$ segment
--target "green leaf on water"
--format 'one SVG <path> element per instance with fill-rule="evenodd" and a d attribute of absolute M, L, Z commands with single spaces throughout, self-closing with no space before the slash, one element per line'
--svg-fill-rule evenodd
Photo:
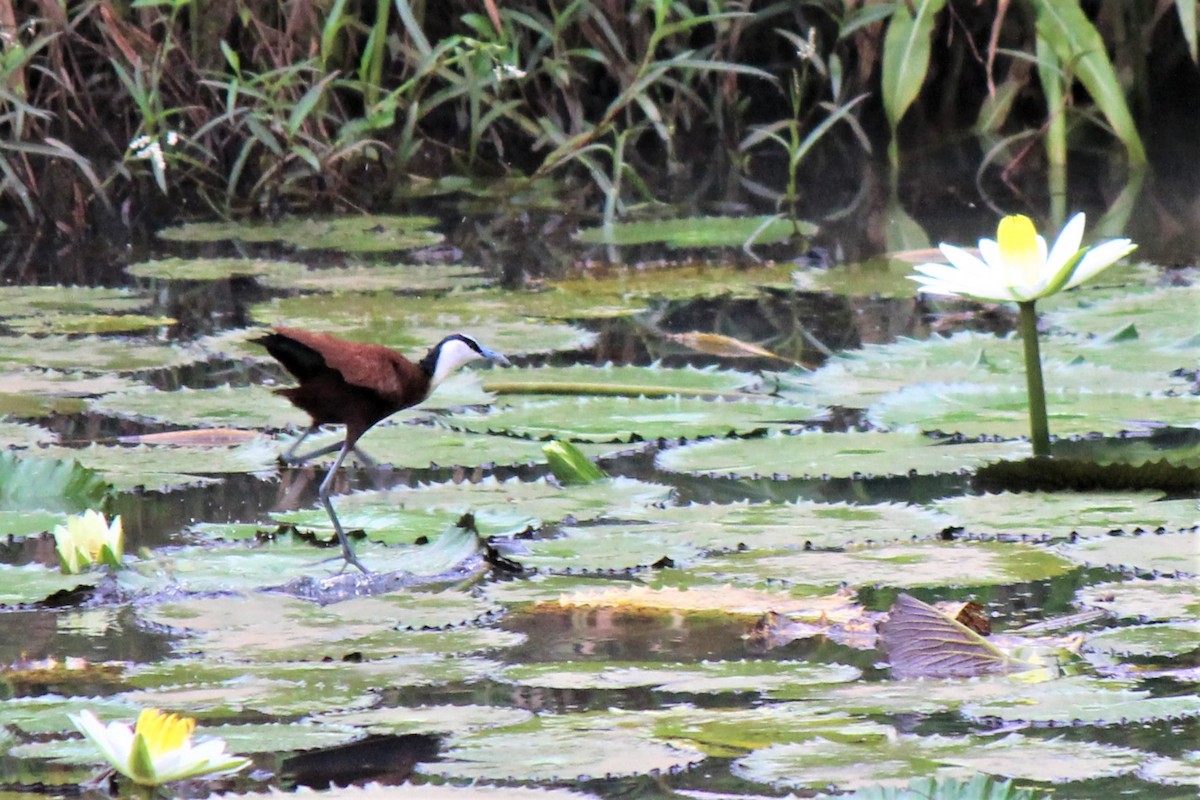
<path fill-rule="evenodd" d="M 1058 328 L 1081 334 L 1101 335 L 1132 325 L 1142 334 L 1161 342 L 1186 339 L 1200 335 L 1200 322 L 1194 310 L 1200 306 L 1200 283 L 1187 286 L 1167 288 L 1150 292 L 1128 293 L 1087 306 L 1061 310 L 1046 315 L 1046 321 Z"/>
<path fill-rule="evenodd" d="M 857 297 L 908 298 L 914 296 L 916 284 L 907 277 L 913 273 L 913 264 L 906 261 L 880 258 L 851 264 L 839 264 L 830 268 L 819 268 L 811 267 L 798 270 L 793 276 L 797 291 L 830 293 L 836 295 Z"/>
<path fill-rule="evenodd" d="M 938 441 L 910 430 L 891 433 L 869 432 L 777 434 L 758 439 L 702 442 L 662 451 L 655 460 L 661 469 L 727 477 L 767 476 L 850 478 L 888 475 L 962 473 L 991 460 L 1017 458 L 1030 453 L 1026 442 L 963 442 Z"/>
<path fill-rule="evenodd" d="M 326 332 L 351 340 L 384 344 L 417 358 L 448 334 L 459 332 L 474 335 L 486 346 L 510 356 L 514 355 L 578 349 L 589 345 L 597 339 L 594 333 L 568 324 L 531 321 L 521 310 L 518 302 L 506 311 L 475 302 L 472 293 L 466 292 L 451 296 L 448 300 L 405 297 L 390 292 L 362 293 L 343 293 L 302 295 L 276 299 L 251 307 L 250 316 L 260 324 L 285 325 Z"/>
<path fill-rule="evenodd" d="M 170 392 L 146 386 L 128 391 L 111 393 L 91 401 L 90 410 L 94 413 L 128 419 L 141 419 L 192 427 L 270 428 L 290 425 L 307 426 L 310 421 L 308 415 L 291 405 L 288 400 L 261 386 L 237 387 L 225 386 L 208 389 L 181 388 Z"/>
<path fill-rule="evenodd" d="M 1200 651 L 1200 620 L 1193 620 L 1136 625 L 1108 629 L 1089 635 L 1084 647 L 1089 651 L 1141 658 L 1175 658 Z"/>
<path fill-rule="evenodd" d="M 705 396 L 764 391 L 762 376 L 747 372 L 692 367 L 666 368 L 657 363 L 647 367 L 630 365 L 617 366 L 609 363 L 599 367 L 586 365 L 525 367 L 487 372 L 484 382 L 485 389 L 501 395 L 526 394 L 619 395 L 626 396 Z"/>
<path fill-rule="evenodd" d="M 532 718 L 533 712 L 527 709 L 482 705 L 422 705 L 414 707 L 382 707 L 325 713 L 315 718 L 316 722 L 355 726 L 374 734 L 441 733 L 459 733 L 472 730 L 519 724 Z"/>
<path fill-rule="evenodd" d="M 0 365 L 7 369 L 13 367 L 33 367 L 64 370 L 85 370 L 89 372 L 130 372 L 179 366 L 202 360 L 207 356 L 197 348 L 148 342 L 142 340 L 107 337 L 20 336 L 4 338 L 4 347 L 0 349 Z"/>
<path fill-rule="evenodd" d="M 671 248 L 741 247 L 749 241 L 756 244 L 770 244 L 785 241 L 795 236 L 805 237 L 813 235 L 818 228 L 811 223 L 803 221 L 794 222 L 782 217 L 774 219 L 764 217 L 702 217 L 624 222 L 581 230 L 575 235 L 576 241 L 586 244 L 632 245 L 663 241 Z"/>
<path fill-rule="evenodd" d="M 0 319 L 11 320 L 15 318 L 49 315 L 132 313 L 147 308 L 153 301 L 148 297 L 132 290 L 117 288 L 73 286 L 23 286 L 7 285 L 0 287 Z"/>
<path fill-rule="evenodd" d="M 740 435 L 800 425 L 821 415 L 821 410 L 812 406 L 742 401 L 705 400 L 679 397 L 659 399 L 612 397 L 566 397 L 551 400 L 513 405 L 483 413 L 458 413 L 445 418 L 445 423 L 455 428 L 483 433 L 499 433 L 542 440 L 551 439 L 590 442 L 619 442 Z"/>
<path fill-rule="evenodd" d="M 654 716 L 646 712 L 614 710 L 609 711 L 544 714 L 514 725 L 479 730 L 452 737 L 438 761 L 420 764 L 418 769 L 425 774 L 461 779 L 540 781 L 574 781 L 598 778 L 628 776 L 684 768 L 703 760 L 704 754 L 684 742 L 667 743 L 653 736 L 649 726 Z M 563 747 L 563 742 L 571 742 L 571 747 Z"/>
<path fill-rule="evenodd" d="M 1198 519 L 1195 500 L 1163 500 L 1162 492 L 1144 491 L 1140 492 L 1032 492 L 967 495 L 942 499 L 931 503 L 932 508 L 949 516 L 951 524 L 965 526 L 970 533 L 1036 538 L 1045 536 L 1064 537 L 1073 534 L 1083 537 L 1100 536 L 1116 529 L 1178 529 L 1194 525 Z"/>
<path fill-rule="evenodd" d="M 867 409 L 868 419 L 876 426 L 895 428 L 916 426 L 923 430 L 977 436 L 985 435 L 1010 437 L 1027 434 L 1029 429 L 1027 389 L 1023 386 L 982 386 L 970 384 L 912 385 L 879 399 Z M 1200 418 L 1200 396 L 1135 395 L 1122 393 L 1077 391 L 1047 388 L 1046 403 L 1050 431 L 1056 435 L 1101 433 L 1112 434 L 1146 427 L 1144 420 L 1183 425 Z"/>
<path fill-rule="evenodd" d="M 1095 584 L 1080 589 L 1075 596 L 1079 605 L 1103 610 L 1121 619 L 1130 619 L 1142 621 L 1181 620 L 1200 618 L 1200 589 L 1193 580 L 1161 577 L 1153 580 L 1133 579 Z"/>
<path fill-rule="evenodd" d="M 962 705 L 961 713 L 968 719 L 977 721 L 1026 722 L 1049 726 L 1060 726 L 1081 723 L 1103 726 L 1127 726 L 1134 723 L 1200 716 L 1200 695 L 1151 696 L 1148 691 L 1133 688 L 1129 682 L 1100 679 L 1088 676 L 1075 676 L 1046 682 L 1027 684 L 1014 682 L 1005 695 Z"/>
<path fill-rule="evenodd" d="M 298 273 L 268 273 L 259 278 L 259 283 L 275 288 L 323 292 L 363 292 L 394 291 L 425 295 L 432 292 L 458 291 L 481 287 L 490 282 L 487 276 L 477 268 L 464 265 L 380 264 L 352 264 L 348 266 L 303 270 Z"/>
<path fill-rule="evenodd" d="M 182 258 L 176 257 L 140 262 L 128 265 L 124 270 L 130 275 L 139 278 L 188 281 L 215 281 L 238 277 L 264 278 L 269 277 L 285 281 L 290 277 L 301 277 L 307 270 L 305 265 L 297 262 L 244 258 Z"/>
<path fill-rule="evenodd" d="M 0 509 L 8 511 L 42 510 L 75 513 L 101 506 L 111 493 L 112 487 L 95 472 L 72 460 L 22 458 L 10 451 L 0 453 Z"/>
<path fill-rule="evenodd" d="M 762 588 L 770 583 L 801 590 L 832 591 L 844 584 L 854 587 L 875 586 L 902 588 L 929 587 L 978 587 L 1045 580 L 1075 570 L 1071 561 L 1042 548 L 1015 543 L 963 541 L 946 542 L 922 541 L 852 549 L 845 552 L 791 550 L 753 551 L 715 555 L 689 566 L 689 573 L 697 578 L 732 583 L 737 586 Z"/>
<path fill-rule="evenodd" d="M 36 317 L 23 317 L 6 321 L 5 326 L 21 334 L 97 334 L 130 333 L 173 325 L 178 321 L 170 317 L 133 314 L 73 314 L 67 315 L 55 313 L 40 315 Z"/>
<path fill-rule="evenodd" d="M 1186 576 L 1193 576 L 1200 572 L 1200 561 L 1196 558 L 1200 548 L 1200 528 L 1194 528 L 1187 531 L 1162 533 L 1123 533 L 1062 544 L 1055 549 L 1059 554 L 1078 563 L 1090 566 L 1104 566 L 1125 571 Z"/>
<path fill-rule="evenodd" d="M 213 223 L 191 223 L 159 230 L 158 236 L 167 240 L 185 242 L 213 242 L 234 240 L 253 243 L 284 241 L 298 249 L 326 249 L 347 252 L 379 252 L 431 246 L 440 243 L 443 238 L 441 234 L 427 229 L 437 223 L 436 218 L 415 216 L 361 215 L 316 219 L 288 217 L 276 222 L 250 223 L 217 222 Z"/>
<path fill-rule="evenodd" d="M 58 439 L 57 435 L 51 431 L 36 425 L 7 421 L 0 418 L 0 446 L 6 450 L 14 448 L 28 448 L 36 445 L 53 443 Z"/>
<path fill-rule="evenodd" d="M 737 661 L 705 661 L 698 663 L 678 663 L 647 661 L 625 662 L 617 660 L 593 661 L 549 662 L 509 665 L 495 677 L 499 682 L 532 688 L 564 691 L 645 688 L 657 691 L 696 694 L 758 692 L 787 687 L 837 684 L 855 681 L 862 675 L 859 669 L 847 665 L 758 659 Z"/>

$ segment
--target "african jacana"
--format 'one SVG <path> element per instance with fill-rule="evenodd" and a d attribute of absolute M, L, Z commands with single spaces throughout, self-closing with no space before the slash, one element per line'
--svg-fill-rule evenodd
<path fill-rule="evenodd" d="M 416 363 L 386 346 L 345 341 L 326 334 L 285 327 L 273 327 L 272 332 L 250 341 L 260 344 L 296 378 L 300 385 L 275 391 L 312 417 L 312 425 L 282 457 L 285 463 L 300 463 L 341 448 L 339 453 L 320 486 L 318 494 L 339 539 L 344 560 L 364 572 L 369 572 L 357 559 L 329 498 L 334 475 L 352 449 L 366 462 L 370 462 L 356 447 L 357 442 L 374 424 L 396 412 L 419 404 L 446 378 L 468 362 L 484 359 L 506 366 L 510 363 L 504 355 L 485 348 L 469 335 L 455 334 L 443 338 Z M 302 441 L 324 424 L 345 424 L 346 430 L 344 441 L 297 457 L 294 453 Z"/>

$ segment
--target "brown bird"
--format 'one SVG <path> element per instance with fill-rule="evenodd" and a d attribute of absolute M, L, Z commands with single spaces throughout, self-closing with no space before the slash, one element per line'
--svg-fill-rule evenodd
<path fill-rule="evenodd" d="M 276 326 L 269 334 L 250 340 L 261 345 L 295 377 L 300 385 L 275 391 L 312 417 L 312 425 L 281 458 L 285 463 L 296 464 L 341 449 L 320 486 L 319 496 L 340 541 L 344 561 L 368 573 L 355 555 L 334 510 L 329 495 L 334 476 L 349 452 L 354 451 L 365 463 L 373 463 L 355 446 L 364 433 L 379 421 L 400 410 L 420 404 L 446 378 L 468 362 L 484 359 L 506 366 L 510 364 L 506 357 L 482 346 L 474 339 L 461 333 L 448 336 L 436 343 L 417 364 L 386 346 L 345 341 L 327 334 Z M 346 430 L 344 441 L 298 456 L 294 455 L 300 444 L 323 424 L 345 424 Z"/>

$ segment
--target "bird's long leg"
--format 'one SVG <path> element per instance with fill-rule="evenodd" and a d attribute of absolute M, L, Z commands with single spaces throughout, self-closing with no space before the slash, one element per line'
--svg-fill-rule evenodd
<path fill-rule="evenodd" d="M 280 456 L 281 461 L 288 465 L 301 465 L 315 458 L 337 451 L 344 446 L 345 440 L 321 447 L 299 456 L 295 455 L 295 451 L 299 448 L 300 444 L 321 427 L 317 425 L 313 425 L 298 439 L 294 442 L 287 452 Z M 355 445 L 352 449 L 358 459 L 369 469 L 378 466 L 375 460 Z"/>
<path fill-rule="evenodd" d="M 343 557 L 346 563 L 355 566 L 364 573 L 370 572 L 357 558 L 337 517 L 329 496 L 334 477 L 348 453 L 354 449 L 353 441 L 348 437 L 342 445 L 339 454 L 319 487 L 318 495 L 333 525 L 341 545 Z"/>

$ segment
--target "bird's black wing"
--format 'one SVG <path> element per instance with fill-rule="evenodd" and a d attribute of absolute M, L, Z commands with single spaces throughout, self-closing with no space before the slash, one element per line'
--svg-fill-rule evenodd
<path fill-rule="evenodd" d="M 265 347 L 269 354 L 278 361 L 300 382 L 311 380 L 330 369 L 324 356 L 317 350 L 286 335 L 274 332 L 249 340 Z"/>

